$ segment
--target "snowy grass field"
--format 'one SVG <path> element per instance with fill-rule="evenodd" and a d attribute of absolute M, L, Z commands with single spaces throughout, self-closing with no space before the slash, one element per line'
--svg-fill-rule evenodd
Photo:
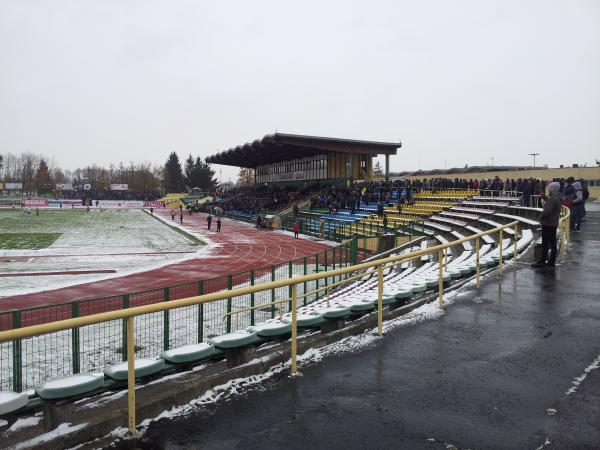
<path fill-rule="evenodd" d="M 52 289 L 150 269 L 173 263 L 190 257 L 201 248 L 197 239 L 166 225 L 140 210 L 116 209 L 94 209 L 87 213 L 84 209 L 62 210 L 40 210 L 39 215 L 33 211 L 28 214 L 21 210 L 0 210 L 0 274 L 0 296 L 6 296 Z M 73 270 L 115 270 L 113 275 L 100 274 L 37 276 L 7 276 L 11 273 L 56 272 Z"/>

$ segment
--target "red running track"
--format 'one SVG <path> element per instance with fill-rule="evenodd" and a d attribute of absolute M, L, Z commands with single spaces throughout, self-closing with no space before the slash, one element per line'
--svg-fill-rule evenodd
<path fill-rule="evenodd" d="M 216 233 L 216 220 L 212 224 L 212 231 L 206 231 L 206 214 L 185 215 L 183 227 L 201 233 L 210 243 L 208 249 L 196 258 L 140 273 L 48 291 L 0 298 L 0 312 L 17 309 L 63 304 L 68 302 L 133 293 L 214 278 L 284 262 L 305 256 L 312 255 L 331 247 L 328 243 L 293 237 L 283 233 L 257 229 L 246 223 L 222 218 L 222 233 Z M 70 317 L 70 308 L 58 307 L 51 312 L 47 311 L 42 319 L 38 311 L 37 317 L 22 321 L 21 326 Z M 120 297 L 112 301 L 103 301 L 101 305 L 91 305 L 84 311 L 80 311 L 81 315 L 121 308 L 123 303 Z M 130 306 L 163 301 L 162 290 L 130 303 Z M 171 289 L 171 299 L 185 297 L 199 293 L 188 288 L 179 290 Z M 167 210 L 159 210 L 154 212 L 171 221 Z M 226 288 L 226 286 L 213 286 L 204 293 Z M 234 280 L 235 285 L 246 280 Z M 3 323 L 0 327 L 6 329 L 8 323 Z M 180 220 L 176 217 L 177 225 Z"/>

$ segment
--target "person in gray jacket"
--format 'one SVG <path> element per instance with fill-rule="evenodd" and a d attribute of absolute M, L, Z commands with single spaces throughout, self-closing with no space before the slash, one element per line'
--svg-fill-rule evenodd
<path fill-rule="evenodd" d="M 540 259 L 532 265 L 538 267 L 547 266 L 554 267 L 557 254 L 557 240 L 556 236 L 562 203 L 562 196 L 560 192 L 560 183 L 554 182 L 548 185 L 549 196 L 543 198 L 544 202 L 544 207 L 539 220 L 542 227 L 542 251 Z M 550 250 L 550 256 L 546 263 L 548 255 L 548 250 Z"/>
<path fill-rule="evenodd" d="M 571 212 L 574 216 L 572 222 L 574 231 L 579 232 L 581 228 L 581 221 L 584 216 L 584 202 L 582 185 L 580 181 L 576 181 L 573 183 L 573 187 L 575 190 L 575 194 L 572 201 L 573 205 Z"/>

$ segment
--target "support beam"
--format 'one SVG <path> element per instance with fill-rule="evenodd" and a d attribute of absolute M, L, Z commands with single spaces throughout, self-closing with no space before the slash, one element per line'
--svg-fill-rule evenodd
<path fill-rule="evenodd" d="M 385 157 L 385 181 L 389 181 L 389 154 L 386 154 Z"/>

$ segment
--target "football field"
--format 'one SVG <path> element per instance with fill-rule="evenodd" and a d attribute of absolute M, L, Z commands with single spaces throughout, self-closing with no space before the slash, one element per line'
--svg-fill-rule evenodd
<path fill-rule="evenodd" d="M 165 224 L 141 210 L 125 209 L 92 209 L 89 213 L 82 209 L 50 210 L 30 211 L 16 210 L 0 210 L 0 297 L 55 288 L 154 268 L 182 260 L 197 252 L 202 246 L 197 237 Z"/>

